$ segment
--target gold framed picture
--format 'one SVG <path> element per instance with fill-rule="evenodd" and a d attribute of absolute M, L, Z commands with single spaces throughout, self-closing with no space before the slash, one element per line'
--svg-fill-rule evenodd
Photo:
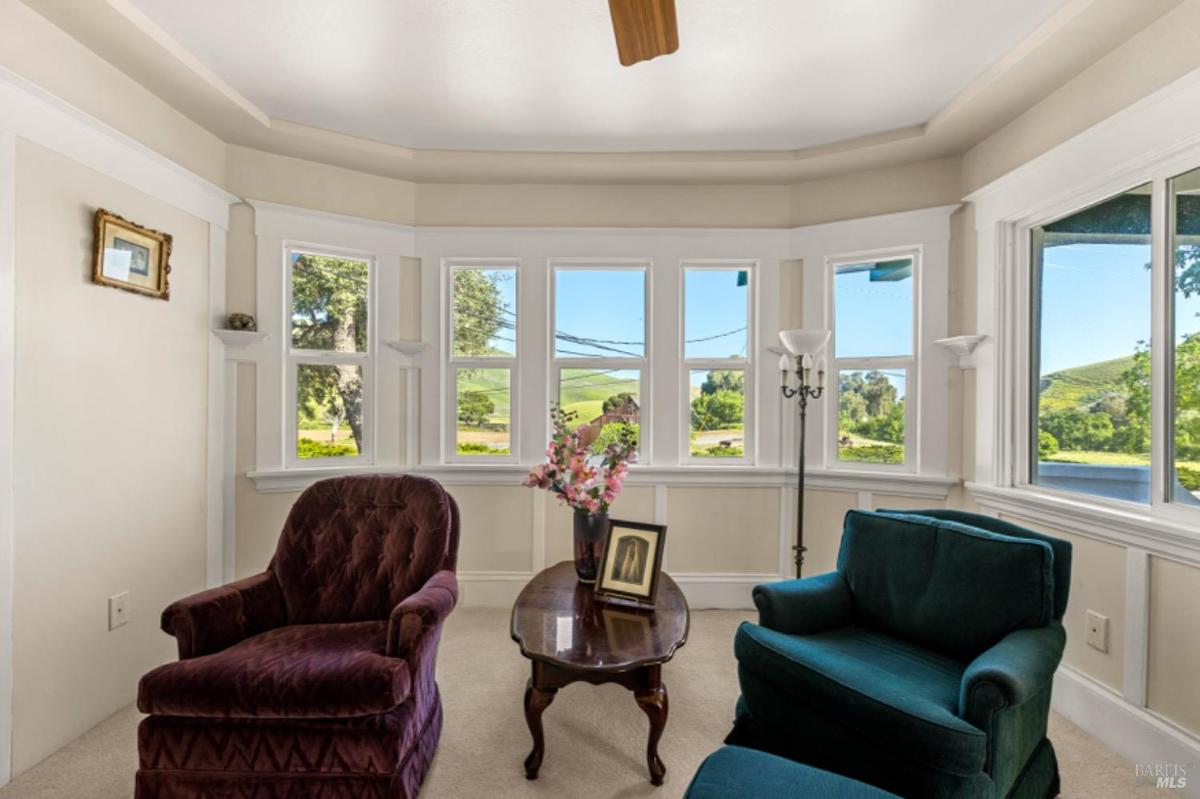
<path fill-rule="evenodd" d="M 603 554 L 594 592 L 602 597 L 630 600 L 643 605 L 653 605 L 659 579 L 667 526 L 626 521 L 611 520 L 606 534 Z"/>
<path fill-rule="evenodd" d="M 95 283 L 125 290 L 165 300 L 169 299 L 169 259 L 172 247 L 172 237 L 168 234 L 143 227 L 103 209 L 97 209 L 95 216 L 95 243 L 93 277 Z"/>

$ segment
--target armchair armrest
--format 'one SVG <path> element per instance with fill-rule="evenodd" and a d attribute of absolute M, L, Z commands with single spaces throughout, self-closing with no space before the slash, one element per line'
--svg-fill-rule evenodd
<path fill-rule="evenodd" d="M 221 586 L 203 591 L 173 603 L 164 610 L 161 617 L 161 629 L 176 638 L 181 661 L 222 650 L 250 636 L 286 624 L 287 613 L 281 589 L 273 573 L 269 571 Z"/>
<path fill-rule="evenodd" d="M 757 585 L 751 593 L 759 613 L 761 625 L 776 631 L 791 634 L 809 634 L 848 625 L 852 622 L 852 598 L 848 587 L 840 573 L 835 571 L 812 577 Z"/>
<path fill-rule="evenodd" d="M 428 579 L 419 591 L 400 602 L 391 612 L 388 626 L 386 654 L 391 657 L 410 658 L 420 647 L 421 639 L 429 630 L 438 626 L 445 620 L 456 605 L 458 594 L 456 574 L 449 570 L 441 570 Z"/>
<path fill-rule="evenodd" d="M 1048 688 L 1061 659 L 1065 644 L 1065 632 L 1061 624 L 1054 623 L 1042 627 L 1015 630 L 969 664 L 962 677 L 959 700 L 959 715 L 971 724 L 985 729 L 990 714 L 1004 708 L 1020 705 Z"/>

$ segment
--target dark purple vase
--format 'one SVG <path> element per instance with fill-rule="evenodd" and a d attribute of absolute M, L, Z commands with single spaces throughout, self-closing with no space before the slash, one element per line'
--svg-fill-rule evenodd
<path fill-rule="evenodd" d="M 605 533 L 607 528 L 608 518 L 606 514 L 590 514 L 581 508 L 574 511 L 574 559 L 576 571 L 580 581 L 586 583 L 594 583 L 597 577 L 601 559 Z"/>

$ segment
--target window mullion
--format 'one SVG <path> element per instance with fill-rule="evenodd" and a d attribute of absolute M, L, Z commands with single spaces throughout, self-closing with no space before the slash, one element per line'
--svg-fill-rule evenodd
<path fill-rule="evenodd" d="M 1169 217 L 1168 183 L 1163 177 L 1153 180 L 1151 207 L 1151 374 L 1151 482 L 1150 503 L 1156 510 L 1170 500 L 1173 472 L 1172 455 L 1171 372 L 1170 357 L 1173 342 L 1171 318 L 1173 291 L 1170 224 Z"/>

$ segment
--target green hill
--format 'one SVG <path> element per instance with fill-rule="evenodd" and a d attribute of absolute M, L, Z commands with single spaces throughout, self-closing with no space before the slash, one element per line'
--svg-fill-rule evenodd
<path fill-rule="evenodd" d="M 581 369 L 563 369 L 561 401 L 565 410 L 577 412 L 579 422 L 587 422 L 600 415 L 603 402 L 608 397 L 625 392 L 639 396 L 639 380 L 619 376 L 601 370 Z M 494 417 L 497 421 L 508 419 L 510 403 L 507 370 L 493 369 L 477 369 L 459 378 L 458 392 L 479 391 L 486 393 L 495 405 Z"/>
<path fill-rule="evenodd" d="M 1121 374 L 1131 367 L 1134 359 L 1132 355 L 1063 370 L 1042 377 L 1039 398 L 1041 411 L 1051 411 L 1078 407 L 1086 396 L 1123 391 L 1120 380 Z"/>
<path fill-rule="evenodd" d="M 622 393 L 631 393 L 636 397 L 640 396 L 638 380 L 624 377 L 603 371 L 583 369 L 562 369 L 562 376 L 560 401 L 566 411 L 578 413 L 578 422 L 588 422 L 602 414 L 602 402 L 609 397 Z"/>

